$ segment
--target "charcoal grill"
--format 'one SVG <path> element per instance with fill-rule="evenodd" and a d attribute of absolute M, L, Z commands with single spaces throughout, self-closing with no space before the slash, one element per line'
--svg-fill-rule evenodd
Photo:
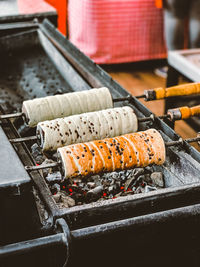
<path fill-rule="evenodd" d="M 134 264 L 138 266 L 154 265 L 159 266 L 167 266 L 177 264 L 189 264 L 195 266 L 199 265 L 199 233 L 198 228 L 200 216 L 200 154 L 195 149 L 185 142 L 180 146 L 167 148 L 167 162 L 162 166 L 154 166 L 155 170 L 163 171 L 166 188 L 146 194 L 132 195 L 117 199 L 78 206 L 66 209 L 59 209 L 54 200 L 46 182 L 39 171 L 35 171 L 28 174 L 23 167 L 35 164 L 28 148 L 25 143 L 11 145 L 8 139 L 18 138 L 22 132 L 29 136 L 33 134 L 32 130 L 17 129 L 18 121 L 13 122 L 8 119 L 2 121 L 0 130 L 2 159 L 1 164 L 0 186 L 1 198 L 1 213 L 2 219 L 0 223 L 1 243 L 0 253 L 2 266 L 10 266 L 14 263 L 23 266 L 64 266 L 68 259 L 68 266 L 89 265 L 108 265 Z M 42 24 L 37 23 L 37 27 L 14 34 L 6 35 L 0 38 L 0 46 L 1 62 L 0 66 L 1 108 L 1 114 L 20 110 L 22 101 L 27 99 L 60 93 L 84 90 L 92 88 L 105 86 L 109 88 L 114 98 L 125 97 L 129 96 L 127 92 L 97 65 L 84 55 L 58 32 L 46 19 Z M 177 140 L 180 138 L 168 125 L 158 118 L 153 121 L 140 123 L 139 130 L 144 130 L 152 126 L 159 130 L 165 141 Z M 138 117 L 149 117 L 152 113 L 135 98 L 130 95 L 129 102 L 117 102 L 117 106 L 129 105 L 134 109 Z M 4 25 L 5 29 L 10 26 Z"/>

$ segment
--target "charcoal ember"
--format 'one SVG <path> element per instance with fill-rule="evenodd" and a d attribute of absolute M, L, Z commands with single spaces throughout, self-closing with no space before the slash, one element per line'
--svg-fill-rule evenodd
<path fill-rule="evenodd" d="M 153 171 L 152 167 L 150 166 L 146 166 L 145 168 L 145 172 L 150 173 L 154 172 Z"/>
<path fill-rule="evenodd" d="M 125 191 L 132 186 L 133 183 L 136 179 L 136 177 L 131 175 L 130 176 L 129 180 L 128 178 L 127 181 L 125 183 L 124 187 Z"/>
<path fill-rule="evenodd" d="M 114 192 L 114 188 L 115 190 L 114 185 L 112 185 L 108 187 L 108 192 L 110 193 Z"/>
<path fill-rule="evenodd" d="M 117 198 L 121 196 L 123 192 L 120 192 L 116 194 L 115 193 L 114 197 Z"/>
<path fill-rule="evenodd" d="M 82 182 L 83 181 L 79 178 L 75 178 L 74 177 L 73 182 L 78 184 Z M 69 181 L 70 181 L 70 180 L 69 179 Z"/>
<path fill-rule="evenodd" d="M 157 188 L 152 186 L 146 185 L 145 188 L 145 193 L 146 193 L 157 190 Z"/>
<path fill-rule="evenodd" d="M 75 206 L 75 200 L 69 196 L 68 196 L 63 192 L 59 191 L 61 192 L 57 192 L 59 193 L 53 195 L 54 200 L 58 203 L 59 203 L 59 206 L 63 207 L 61 208 L 66 208 Z"/>
<path fill-rule="evenodd" d="M 120 173 L 119 171 L 119 176 L 118 181 L 120 178 L 121 181 L 125 181 L 126 179 L 126 172 L 122 171 Z"/>
<path fill-rule="evenodd" d="M 118 193 L 117 190 L 118 189 L 116 184 L 111 185 L 109 186 L 107 191 L 108 191 L 109 194 L 114 194 Z"/>
<path fill-rule="evenodd" d="M 80 205 L 81 202 L 81 204 L 85 203 L 85 195 L 82 193 L 74 193 L 74 195 L 73 193 L 71 197 L 76 201 L 74 202 L 78 205 Z"/>
<path fill-rule="evenodd" d="M 118 180 L 120 177 L 120 173 L 116 172 L 112 172 L 112 173 L 109 174 L 109 173 L 105 175 L 109 177 L 110 176 L 113 178 L 111 179 Z"/>
<path fill-rule="evenodd" d="M 53 168 L 48 168 L 42 169 L 43 176 L 46 178 L 47 177 L 49 173 L 51 173 L 55 172 L 57 167 Z M 43 165 L 47 165 L 53 163 L 54 163 L 56 162 L 50 159 L 46 159 L 42 162 L 41 167 Z"/>
<path fill-rule="evenodd" d="M 75 206 L 75 200 L 72 198 L 68 196 L 62 195 L 61 199 L 64 206 L 64 207 L 68 208 L 66 207 L 71 207 Z"/>
<path fill-rule="evenodd" d="M 96 187 L 96 184 L 93 182 L 88 182 L 87 185 L 90 189 L 92 189 Z"/>
<path fill-rule="evenodd" d="M 97 185 L 100 186 L 101 184 L 102 177 L 99 175 L 94 175 L 90 177 L 91 178 L 87 180 L 93 182 Z"/>
<path fill-rule="evenodd" d="M 164 186 L 164 180 L 162 172 L 153 172 L 150 177 L 151 177 L 152 183 L 153 185 L 163 188 Z"/>
<path fill-rule="evenodd" d="M 51 160 L 57 161 L 58 156 L 57 152 L 53 154 L 52 154 L 51 158 L 53 159 Z"/>
<path fill-rule="evenodd" d="M 141 175 L 134 181 L 133 185 L 137 187 L 144 183 L 145 179 L 145 175 Z"/>
<path fill-rule="evenodd" d="M 150 174 L 144 174 L 143 177 L 143 181 L 146 182 L 146 183 L 151 185 L 152 184 L 152 180 L 150 176 Z"/>
<path fill-rule="evenodd" d="M 56 203 L 59 203 L 61 200 L 61 192 L 56 192 L 58 193 L 53 194 L 53 197 Z"/>
<path fill-rule="evenodd" d="M 80 182 L 79 185 L 80 188 L 82 189 L 86 187 L 86 184 L 82 182 Z"/>
<path fill-rule="evenodd" d="M 141 186 L 138 186 L 135 191 L 135 194 L 144 193 L 145 192 L 145 188 Z"/>
<path fill-rule="evenodd" d="M 144 174 L 145 170 L 144 168 L 136 168 L 133 170 L 133 174 L 136 178 L 143 174 Z"/>
<path fill-rule="evenodd" d="M 110 172 L 112 173 L 107 173 L 103 174 L 102 179 L 107 181 L 114 182 L 121 179 L 123 175 L 124 176 L 125 176 L 124 172 Z"/>
<path fill-rule="evenodd" d="M 111 199 L 115 196 L 113 194 L 109 194 L 107 197 L 109 199 Z"/>
<path fill-rule="evenodd" d="M 121 196 L 133 195 L 132 194 L 134 193 L 131 191 L 124 191 L 126 192 L 122 192 Z"/>
<path fill-rule="evenodd" d="M 137 188 L 138 187 L 132 186 L 131 190 L 132 190 L 133 193 L 135 193 L 135 192 Z"/>
<path fill-rule="evenodd" d="M 48 173 L 46 177 L 45 177 L 48 182 L 50 183 L 55 182 L 60 182 L 62 179 L 61 173 L 59 171 L 57 172 Z"/>
<path fill-rule="evenodd" d="M 51 190 L 53 194 L 59 192 L 60 192 L 60 185 L 58 184 L 54 184 L 51 188 Z"/>
<path fill-rule="evenodd" d="M 31 151 L 32 155 L 35 160 L 37 164 L 42 164 L 45 159 L 43 154 L 42 153 L 40 148 L 37 143 L 34 143 L 31 147 Z"/>
<path fill-rule="evenodd" d="M 113 182 L 112 178 L 105 178 L 107 179 L 103 179 L 101 183 L 102 183 L 104 187 L 107 187 L 111 184 L 113 184 Z"/>
<path fill-rule="evenodd" d="M 60 184 L 61 186 L 61 192 L 66 196 L 68 196 L 73 199 L 76 205 L 81 205 L 87 203 L 104 201 L 106 199 L 110 199 L 141 193 L 149 192 L 157 189 L 158 185 L 153 182 L 151 178 L 151 175 L 153 171 L 152 167 L 147 168 L 138 168 L 126 170 L 118 172 L 102 173 L 104 174 L 89 176 L 84 179 L 80 179 L 80 177 L 73 179 L 61 180 Z M 60 207 L 64 205 L 66 208 L 70 204 L 63 204 L 62 199 L 55 195 L 55 198 L 59 199 Z M 52 192 L 56 192 L 53 186 L 52 188 L 51 188 Z M 51 173 L 47 175 L 51 178 Z M 152 178 L 155 179 L 155 173 Z M 54 181 L 58 184 L 59 182 Z"/>
<path fill-rule="evenodd" d="M 88 191 L 86 195 L 87 200 L 90 201 L 94 201 L 100 198 L 102 194 L 103 190 L 103 186 L 99 186 L 95 187 L 95 188 Z"/>

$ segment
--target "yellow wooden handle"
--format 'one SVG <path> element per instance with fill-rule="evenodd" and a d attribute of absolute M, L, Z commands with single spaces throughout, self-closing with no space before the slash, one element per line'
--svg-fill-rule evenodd
<path fill-rule="evenodd" d="M 189 84 L 185 84 L 171 87 L 165 88 L 155 88 L 154 90 L 156 95 L 156 99 L 162 99 L 175 96 L 184 96 L 196 94 L 200 94 L 200 83 L 187 83 Z"/>
<path fill-rule="evenodd" d="M 178 120 L 187 119 L 193 116 L 200 116 L 200 105 L 192 107 L 191 108 L 186 106 L 178 108 L 170 109 L 167 111 L 167 113 L 170 117 L 171 120 L 174 121 Z"/>
<path fill-rule="evenodd" d="M 200 114 L 200 105 L 196 106 L 190 108 L 186 106 L 187 107 L 182 107 L 178 109 L 180 110 L 182 119 L 187 119 L 193 116 L 199 116 Z"/>

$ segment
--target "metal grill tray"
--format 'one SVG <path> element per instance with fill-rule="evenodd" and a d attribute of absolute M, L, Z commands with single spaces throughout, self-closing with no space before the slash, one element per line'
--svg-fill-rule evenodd
<path fill-rule="evenodd" d="M 0 38 L 0 54 L 1 58 L 0 69 L 0 89 L 1 99 L 5 99 L 19 111 L 23 100 L 38 97 L 60 93 L 90 89 L 91 88 L 105 86 L 109 88 L 114 98 L 127 96 L 128 92 L 112 79 L 109 75 L 82 53 L 60 34 L 48 21 L 44 21 L 43 24 L 39 24 L 38 28 L 6 36 Z M 155 166 L 154 168 L 164 173 L 166 188 L 159 191 L 125 197 L 119 199 L 109 200 L 99 203 L 88 204 L 67 209 L 60 209 L 56 206 L 45 182 L 37 171 L 37 175 L 44 185 L 40 188 L 40 183 L 35 183 L 43 198 L 43 200 L 49 212 L 55 217 L 64 217 L 68 223 L 71 229 L 88 226 L 140 215 L 147 214 L 183 206 L 199 203 L 200 199 L 200 153 L 185 142 L 182 146 L 170 148 L 167 148 L 167 162 L 162 166 Z M 151 123 L 141 123 L 138 130 L 144 130 L 151 127 L 159 130 L 165 141 L 174 140 L 178 140 L 179 136 L 165 123 L 160 118 Z M 135 111 L 138 117 L 146 117 L 153 113 L 144 106 L 136 98 L 132 97 L 129 103 L 123 103 L 117 104 L 120 106 L 129 104 Z M 6 102 L 1 104 L 9 111 L 9 106 Z M 12 178 L 10 181 L 12 186 Z"/>

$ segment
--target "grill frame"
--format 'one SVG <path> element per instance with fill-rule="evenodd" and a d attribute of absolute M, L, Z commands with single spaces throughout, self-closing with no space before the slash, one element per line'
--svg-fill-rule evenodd
<path fill-rule="evenodd" d="M 162 221 L 164 217 L 167 220 L 176 220 L 176 218 L 193 217 L 199 217 L 199 207 L 195 210 L 190 206 L 195 204 L 198 206 L 200 199 L 200 182 L 196 183 L 162 189 L 156 192 L 151 192 L 147 194 L 142 194 L 124 197 L 119 199 L 105 201 L 100 204 L 89 204 L 67 209 L 58 209 L 49 191 L 47 184 L 37 171 L 37 176 L 33 175 L 33 182 L 41 197 L 50 216 L 50 220 L 45 227 L 50 231 L 58 218 L 64 218 L 72 232 L 82 228 L 95 226 L 101 230 L 101 224 L 116 222 L 116 227 L 110 228 L 111 233 L 117 231 L 117 221 L 125 219 L 124 227 L 128 226 L 131 219 L 145 219 L 147 224 L 153 225 L 157 221 Z M 42 24 L 38 24 L 38 29 L 51 43 L 57 51 L 61 52 L 62 56 L 70 62 L 70 63 L 82 77 L 83 80 L 91 87 L 99 87 L 104 86 L 109 87 L 114 98 L 127 96 L 130 94 L 125 90 L 97 65 L 84 55 L 68 41 L 46 20 Z M 171 140 L 178 140 L 180 137 L 168 125 L 158 118 L 156 118 L 153 124 L 157 128 L 164 134 L 166 141 Z M 131 96 L 129 105 L 134 106 L 137 115 L 141 117 L 146 117 L 152 114 L 148 109 L 135 98 Z M 185 142 L 181 148 L 184 153 L 189 154 L 196 162 L 200 163 L 200 153 Z M 89 237 L 85 233 L 90 232 L 87 228 L 82 230 L 82 238 L 81 231 L 77 233 L 73 240 Z M 90 238 L 96 239 L 98 235 L 97 236 L 94 231 Z M 173 148 L 168 148 L 171 154 L 176 154 Z M 26 144 L 21 144 L 17 146 L 23 146 L 26 151 Z M 54 62 L 58 67 L 58 62 Z M 146 123 L 143 123 L 144 127 L 146 127 Z M 15 138 L 18 137 L 16 131 Z M 190 163 L 193 165 L 194 161 Z M 10 126 L 13 127 L 12 123 Z"/>

